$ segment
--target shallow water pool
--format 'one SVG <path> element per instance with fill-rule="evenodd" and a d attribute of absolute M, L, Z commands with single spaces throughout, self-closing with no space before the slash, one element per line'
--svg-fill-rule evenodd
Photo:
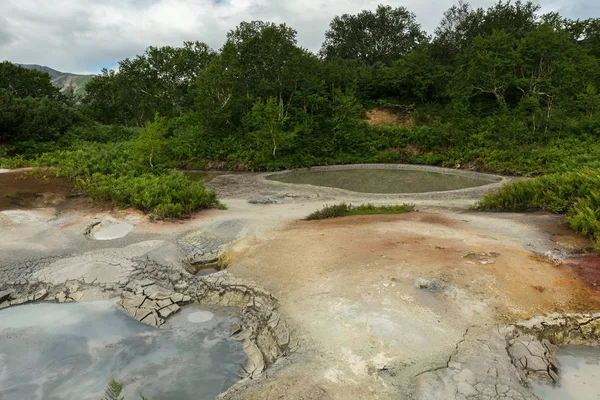
<path fill-rule="evenodd" d="M 303 184 L 344 189 L 356 192 L 389 194 L 394 193 L 419 193 L 455 190 L 485 185 L 494 182 L 493 178 L 487 179 L 475 177 L 469 177 L 447 173 L 414 170 L 357 168 L 353 169 L 328 170 L 320 171 L 302 171 L 271 175 L 267 179 L 286 183 Z"/>
<path fill-rule="evenodd" d="M 241 343 L 230 339 L 231 325 L 239 319 L 229 311 L 188 306 L 167 321 L 163 328 L 158 329 L 139 323 L 121 312 L 110 301 L 78 304 L 36 304 L 10 308 L 0 312 L 0 400 L 43 399 L 57 400 L 70 399 L 104 399 L 104 388 L 110 379 L 114 378 L 125 385 L 124 394 L 127 400 L 138 400 L 140 393 L 152 400 L 191 399 L 213 399 L 237 380 L 237 375 L 244 360 Z"/>
<path fill-rule="evenodd" d="M 533 392 L 542 400 L 564 400 L 568 399 L 587 400 L 600 400 L 600 347 L 578 346 L 569 345 L 559 347 L 557 356 L 559 364 L 560 378 L 559 384 L 554 386 L 532 383 Z"/>

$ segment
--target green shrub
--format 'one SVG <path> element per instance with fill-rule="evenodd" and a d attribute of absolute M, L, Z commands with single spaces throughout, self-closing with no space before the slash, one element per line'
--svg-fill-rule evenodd
<path fill-rule="evenodd" d="M 504 185 L 498 192 L 488 194 L 478 203 L 477 208 L 481 210 L 512 211 L 523 211 L 540 209 L 556 213 L 567 213 L 566 223 L 575 230 L 591 237 L 595 240 L 596 246 L 600 249 L 600 170 L 583 170 L 580 171 L 546 175 L 538 178 L 516 182 Z"/>
<path fill-rule="evenodd" d="M 155 175 L 148 173 L 137 176 L 125 175 L 121 176 L 107 175 L 96 173 L 88 177 L 78 179 L 76 185 L 80 189 L 84 191 L 94 200 L 109 202 L 125 207 L 132 206 L 150 214 L 155 218 L 181 218 L 192 212 L 202 209 L 221 206 L 216 199 L 216 193 L 206 190 L 201 182 L 191 182 L 184 174 L 175 172 L 161 175 Z"/>
<path fill-rule="evenodd" d="M 355 206 L 350 204 L 342 203 L 341 204 L 326 206 L 322 209 L 314 212 L 307 216 L 305 220 L 317 220 L 356 215 L 365 215 L 388 214 L 400 214 L 412 211 L 415 209 L 414 204 L 406 204 L 386 206 L 376 206 L 372 204 L 366 204 Z"/>

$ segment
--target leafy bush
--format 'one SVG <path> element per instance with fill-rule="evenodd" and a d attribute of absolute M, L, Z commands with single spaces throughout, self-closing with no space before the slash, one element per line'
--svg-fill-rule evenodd
<path fill-rule="evenodd" d="M 498 192 L 488 194 L 478 203 L 477 208 L 481 210 L 512 211 L 523 211 L 535 209 L 541 209 L 556 213 L 567 213 L 566 223 L 577 231 L 590 236 L 595 240 L 596 245 L 600 250 L 600 170 L 583 170 L 580 171 L 548 175 L 529 180 L 520 181 L 504 185 Z"/>
<path fill-rule="evenodd" d="M 151 213 L 154 218 L 180 218 L 194 211 L 207 208 L 219 207 L 215 193 L 205 189 L 201 182 L 191 182 L 183 173 L 172 173 L 160 175 L 155 175 L 148 173 L 137 176 L 124 175 L 118 176 L 96 173 L 88 177 L 77 179 L 76 186 L 87 193 L 93 200 L 111 202 L 125 207 L 130 206 Z"/>
<path fill-rule="evenodd" d="M 151 167 L 145 158 L 148 154 L 145 148 L 132 148 L 133 144 L 129 142 L 105 143 L 86 143 L 76 150 L 61 150 L 44 154 L 28 162 L 20 156 L 4 160 L 0 163 L 3 167 L 31 166 L 40 167 L 53 167 L 45 172 L 51 172 L 59 176 L 75 178 L 77 188 L 84 191 L 94 200 L 107 202 L 123 207 L 132 206 L 150 214 L 155 218 L 180 218 L 196 210 L 220 206 L 214 192 L 207 191 L 201 182 L 192 182 L 183 174 L 169 171 L 165 166 L 154 165 Z M 140 151 L 144 151 L 144 163 L 140 162 Z"/>
<path fill-rule="evenodd" d="M 400 214 L 412 211 L 416 208 L 414 204 L 406 204 L 386 206 L 376 206 L 370 203 L 356 206 L 344 203 L 339 203 L 341 204 L 326 206 L 320 210 L 314 212 L 307 216 L 305 220 L 317 220 L 356 215 L 365 215 L 388 214 Z"/>

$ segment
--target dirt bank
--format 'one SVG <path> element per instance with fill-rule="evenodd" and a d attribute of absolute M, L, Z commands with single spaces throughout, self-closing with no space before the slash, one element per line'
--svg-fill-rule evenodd
<path fill-rule="evenodd" d="M 41 208 L 55 206 L 64 201 L 73 187 L 72 182 L 65 178 L 59 178 L 51 176 L 43 176 L 26 171 L 17 171 L 0 173 L 0 210 Z"/>

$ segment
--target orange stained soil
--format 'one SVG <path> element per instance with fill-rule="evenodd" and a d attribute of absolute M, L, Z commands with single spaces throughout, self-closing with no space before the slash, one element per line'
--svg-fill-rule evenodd
<path fill-rule="evenodd" d="M 422 212 L 388 216 L 363 216 L 317 221 L 292 223 L 271 239 L 238 254 L 232 254 L 232 270 L 238 275 L 259 279 L 267 288 L 298 298 L 328 292 L 323 282 L 334 279 L 336 286 L 345 286 L 344 293 L 353 293 L 357 300 L 377 282 L 411 281 L 419 278 L 439 280 L 467 293 L 471 297 L 487 302 L 501 319 L 510 320 L 554 312 L 581 312 L 600 309 L 600 271 L 597 257 L 585 258 L 585 263 L 573 258 L 573 265 L 555 265 L 528 251 L 491 229 L 473 228 L 469 224 L 438 214 Z M 563 236 L 578 236 L 565 229 L 559 232 Z"/>

